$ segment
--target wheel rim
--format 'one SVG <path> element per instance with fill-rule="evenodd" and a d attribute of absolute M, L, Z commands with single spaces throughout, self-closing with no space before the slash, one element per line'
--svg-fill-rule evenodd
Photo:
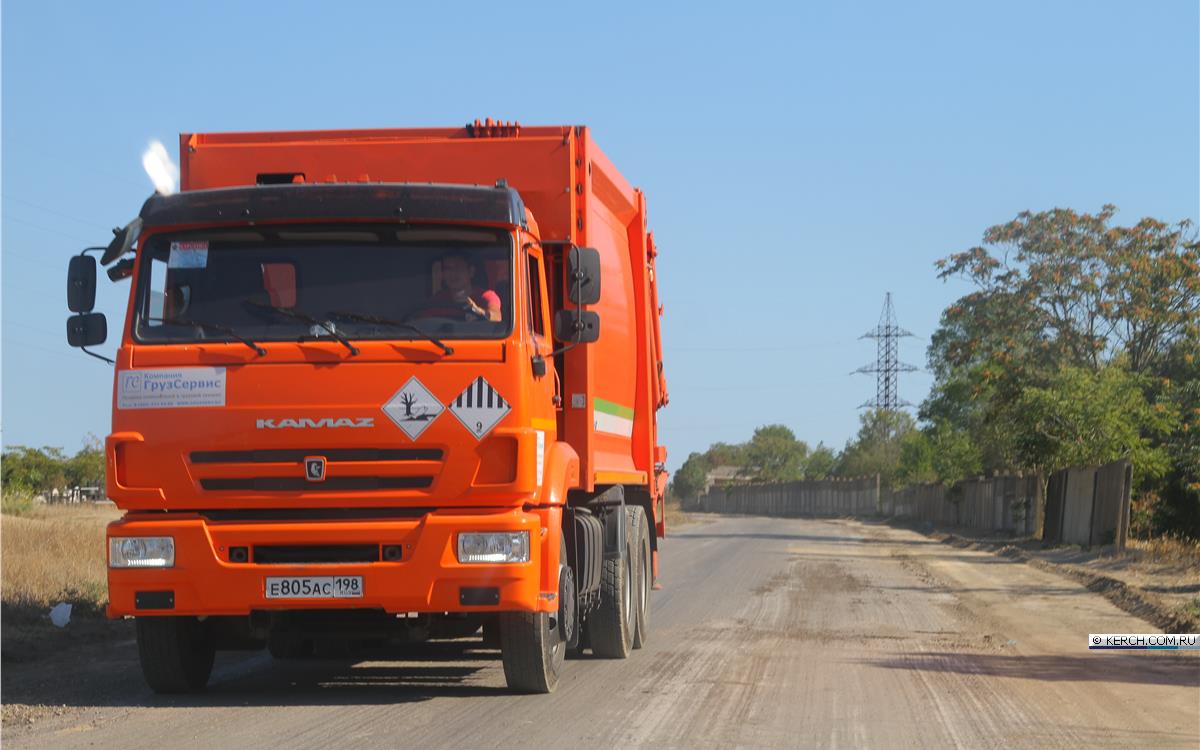
<path fill-rule="evenodd" d="M 632 550 L 627 547 L 627 556 L 625 568 L 627 572 L 627 583 L 625 593 L 625 605 L 628 624 L 632 627 L 635 622 L 635 612 L 633 606 L 633 591 L 636 581 L 634 571 L 631 570 Z"/>
<path fill-rule="evenodd" d="M 573 630 L 578 626 L 575 620 L 575 586 L 571 569 L 563 566 L 560 571 L 558 626 L 555 630 L 557 637 L 557 641 L 553 648 L 555 658 L 565 649 Z"/>
<path fill-rule="evenodd" d="M 649 564 L 644 555 L 640 566 L 641 567 L 640 574 L 642 584 L 640 594 L 640 605 L 643 611 L 648 607 L 648 599 L 650 583 L 649 570 Z M 643 547 L 643 554 L 646 551 Z"/>

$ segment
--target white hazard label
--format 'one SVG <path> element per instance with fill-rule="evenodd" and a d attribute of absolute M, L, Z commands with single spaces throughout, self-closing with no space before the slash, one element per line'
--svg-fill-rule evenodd
<path fill-rule="evenodd" d="M 480 439 L 494 428 L 497 423 L 511 411 L 511 407 L 481 375 L 474 381 L 449 405 L 449 409 L 476 438 Z"/>
<path fill-rule="evenodd" d="M 383 405 L 382 410 L 398 427 L 414 440 L 442 413 L 444 407 L 420 381 L 414 376 Z"/>

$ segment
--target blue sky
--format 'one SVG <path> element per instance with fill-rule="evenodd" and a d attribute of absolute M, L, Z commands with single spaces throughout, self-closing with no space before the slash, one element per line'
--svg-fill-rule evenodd
<path fill-rule="evenodd" d="M 1173 221 L 1200 215 L 1200 21 L 1195 0 L 1146 3 L 1099 2 L 679 4 L 324 3 L 66 3 L 5 0 L 2 10 L 2 443 L 79 447 L 85 433 L 108 433 L 112 370 L 65 346 L 65 260 L 85 245 L 106 243 L 110 228 L 133 217 L 151 190 L 139 156 L 152 137 L 175 149 L 177 132 L 403 126 L 455 126 L 485 115 L 530 124 L 584 124 L 631 182 L 645 189 L 658 245 L 670 407 L 661 416 L 671 467 L 715 441 L 743 441 L 761 423 L 786 423 L 804 440 L 841 447 L 857 428 L 858 405 L 875 393 L 873 379 L 847 373 L 875 358 L 873 343 L 857 338 L 877 321 L 885 290 L 893 292 L 901 324 L 920 336 L 903 344 L 902 358 L 919 366 L 941 310 L 966 289 L 935 278 L 934 260 L 978 243 L 984 229 L 1020 212 L 1061 206 L 1090 211 L 1114 202 L 1122 224 L 1147 215 Z M 98 307 L 117 328 L 128 288 L 103 279 Z M 900 394 L 917 403 L 928 393 L 928 374 L 903 376 Z"/>

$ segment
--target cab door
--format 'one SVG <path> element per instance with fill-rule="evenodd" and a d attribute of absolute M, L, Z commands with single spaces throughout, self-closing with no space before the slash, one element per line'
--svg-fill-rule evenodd
<path fill-rule="evenodd" d="M 551 355 L 553 350 L 547 292 L 545 261 L 542 250 L 530 242 L 519 256 L 519 265 L 526 291 L 524 316 L 529 345 L 530 366 L 532 371 L 530 402 L 533 427 L 541 433 L 542 451 L 549 448 L 557 438 L 557 413 L 560 402 L 560 380 Z"/>

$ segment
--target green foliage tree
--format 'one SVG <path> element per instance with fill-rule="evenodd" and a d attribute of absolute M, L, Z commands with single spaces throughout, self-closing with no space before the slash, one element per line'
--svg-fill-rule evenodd
<path fill-rule="evenodd" d="M 977 287 L 945 310 L 928 352 L 935 383 L 920 411 L 927 437 L 944 432 L 932 455 L 945 465 L 933 470 L 945 482 L 983 470 L 1023 468 L 1050 471 L 1076 463 L 1096 463 L 1126 454 L 1133 459 L 1139 492 L 1162 499 L 1158 529 L 1184 530 L 1200 539 L 1200 460 L 1192 421 L 1200 378 L 1193 365 L 1200 352 L 1200 244 L 1191 222 L 1171 224 L 1147 217 L 1129 228 L 1114 225 L 1115 207 L 1107 205 L 1094 215 L 1064 209 L 1020 213 L 1014 220 L 987 229 L 983 244 L 938 261 L 939 276 L 967 279 Z"/>
<path fill-rule="evenodd" d="M 85 440 L 84 447 L 65 463 L 64 472 L 69 486 L 94 487 L 103 488 L 105 483 L 105 458 L 102 440 L 93 435 L 89 435 Z"/>
<path fill-rule="evenodd" d="M 804 479 L 819 480 L 825 479 L 833 475 L 836 469 L 838 458 L 836 453 L 822 443 L 818 444 L 808 456 L 805 462 Z"/>
<path fill-rule="evenodd" d="M 39 449 L 25 446 L 12 446 L 5 449 L 2 458 L 2 480 L 5 487 L 19 489 L 34 493 L 46 493 L 78 486 L 103 487 L 105 483 L 105 474 L 103 444 L 98 438 L 89 434 L 82 449 L 73 456 L 67 456 L 61 448 L 46 446 Z"/>
<path fill-rule="evenodd" d="M 49 492 L 55 489 L 64 490 L 68 485 L 66 466 L 68 460 L 60 448 L 46 446 L 40 449 L 17 445 L 6 448 L 3 453 L 2 468 L 3 483 L 7 487 L 18 488 L 32 492 Z"/>
<path fill-rule="evenodd" d="M 1096 372 L 1076 367 L 1064 367 L 1043 387 L 1025 389 L 1017 403 L 1014 440 L 1022 465 L 1044 472 L 1077 465 L 1098 465 L 1126 457 L 1131 458 L 1136 473 L 1153 478 L 1162 476 L 1169 467 L 1169 458 L 1161 443 L 1162 438 L 1171 433 L 1178 418 L 1172 404 L 1148 402 L 1138 377 L 1117 365 L 1110 365 Z"/>
<path fill-rule="evenodd" d="M 1131 228 L 1110 225 L 1117 208 L 1107 204 L 1095 215 L 1058 208 L 1039 213 L 1023 212 L 1012 221 L 987 229 L 982 245 L 938 261 L 940 278 L 961 277 L 974 283 L 980 292 L 963 300 L 962 308 L 985 308 L 1003 323 L 999 326 L 988 325 L 1015 351 L 1006 355 L 1022 360 L 1030 341 L 1051 348 L 1055 363 L 1098 369 L 1116 353 L 1123 353 L 1132 372 L 1143 372 L 1179 338 L 1196 334 L 1200 300 L 1200 245 L 1189 221 L 1171 225 L 1147 217 Z M 968 344 L 982 344 L 976 350 L 995 358 L 988 341 L 970 338 Z"/>
<path fill-rule="evenodd" d="M 970 477 L 980 475 L 983 470 L 983 455 L 979 448 L 971 439 L 966 431 L 958 429 L 947 423 L 937 423 L 927 431 L 931 447 L 931 461 L 933 472 L 938 481 L 950 486 Z"/>
<path fill-rule="evenodd" d="M 795 481 L 804 478 L 804 465 L 808 452 L 808 446 L 802 441 L 797 440 L 793 432 L 785 426 L 776 424 L 758 427 L 745 449 L 744 454 L 750 472 L 754 478 L 764 482 L 778 482 Z"/>
<path fill-rule="evenodd" d="M 704 492 L 708 468 L 708 460 L 705 455 L 698 452 L 693 452 L 674 475 L 671 484 L 673 493 L 684 499 L 694 499 Z"/>
<path fill-rule="evenodd" d="M 860 428 L 857 436 L 848 442 L 839 459 L 837 474 L 848 477 L 879 474 L 882 484 L 889 486 L 895 484 L 899 474 L 902 438 L 916 428 L 912 417 L 904 412 L 875 409 L 865 412 L 860 419 Z"/>

